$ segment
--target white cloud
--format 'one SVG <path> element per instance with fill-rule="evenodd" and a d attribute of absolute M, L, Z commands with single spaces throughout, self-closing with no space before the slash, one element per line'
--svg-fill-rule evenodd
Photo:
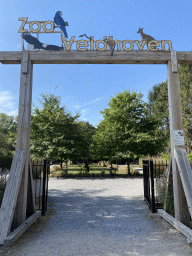
<path fill-rule="evenodd" d="M 16 109 L 15 105 L 14 98 L 9 91 L 1 91 L 0 94 L 0 113 L 6 113 L 8 115 L 18 115 L 18 109 Z"/>
<path fill-rule="evenodd" d="M 80 108 L 80 106 L 78 105 L 76 106 L 74 107 L 76 108 Z"/>
<path fill-rule="evenodd" d="M 84 116 L 86 114 L 87 110 L 85 109 L 81 111 L 81 114 Z"/>
<path fill-rule="evenodd" d="M 17 115 L 18 117 L 18 109 L 16 109 L 16 110 L 8 112 L 7 115 L 16 117 Z"/>
<path fill-rule="evenodd" d="M 96 98 L 96 99 L 91 101 L 90 103 L 93 103 L 98 101 L 102 99 L 102 97 L 98 97 L 100 98 Z"/>

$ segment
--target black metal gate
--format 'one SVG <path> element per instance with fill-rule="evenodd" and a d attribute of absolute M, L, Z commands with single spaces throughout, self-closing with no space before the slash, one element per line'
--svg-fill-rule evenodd
<path fill-rule="evenodd" d="M 154 214 L 156 211 L 156 209 L 162 208 L 159 192 L 157 190 L 157 184 L 160 180 L 161 176 L 165 173 L 164 172 L 168 167 L 167 160 L 166 163 L 158 161 L 158 164 L 155 160 L 154 164 L 152 159 L 150 160 L 143 160 L 143 171 L 144 191 L 144 199 Z M 154 184 L 155 182 L 155 186 Z"/>
<path fill-rule="evenodd" d="M 50 173 L 50 161 L 46 160 L 38 161 L 33 160 L 35 161 L 32 161 L 32 170 L 33 176 L 34 188 L 35 198 L 36 210 L 41 210 L 43 216 L 45 215 L 45 211 L 47 211 L 48 190 L 48 181 L 49 177 L 48 176 Z"/>
<path fill-rule="evenodd" d="M 153 168 L 153 160 L 143 160 L 143 172 L 144 190 L 144 199 L 150 208 L 153 214 L 154 213 L 156 212 L 154 190 L 154 185 Z"/>

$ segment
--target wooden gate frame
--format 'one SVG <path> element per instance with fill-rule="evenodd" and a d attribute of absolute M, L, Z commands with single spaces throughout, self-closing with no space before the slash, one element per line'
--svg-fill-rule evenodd
<path fill-rule="evenodd" d="M 168 80 L 169 115 L 170 119 L 171 153 L 173 176 L 174 195 L 175 217 L 177 220 L 187 225 L 189 221 L 190 214 L 192 217 L 192 173 L 186 151 L 184 146 L 178 146 L 174 145 L 173 134 L 173 130 L 183 130 L 179 77 L 178 64 L 192 64 L 192 52 L 160 51 L 154 52 L 147 50 L 140 51 L 136 50 L 130 51 L 114 51 L 114 56 L 110 56 L 110 51 L 90 51 L 80 52 L 75 50 L 67 51 L 47 51 L 31 52 L 27 51 L 0 51 L 0 62 L 3 64 L 21 64 L 20 88 L 19 109 L 19 114 L 17 136 L 17 145 L 12 164 L 8 181 L 0 211 L 0 244 L 10 245 L 19 236 L 38 218 L 40 213 L 35 211 L 35 206 L 32 177 L 32 172 L 30 156 L 30 134 L 31 112 L 32 90 L 33 64 L 167 64 Z M 26 215 L 31 216 L 26 221 Z M 12 233 L 12 229 L 15 229 Z"/>

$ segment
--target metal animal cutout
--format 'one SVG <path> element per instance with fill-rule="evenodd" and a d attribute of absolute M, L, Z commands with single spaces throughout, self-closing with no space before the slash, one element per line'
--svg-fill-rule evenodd
<path fill-rule="evenodd" d="M 141 37 L 142 37 L 142 41 L 144 41 L 144 39 L 148 47 L 149 42 L 155 40 L 153 37 L 144 33 L 143 32 L 143 28 L 139 28 L 138 32 L 136 33 L 140 33 Z M 156 47 L 153 47 L 153 49 L 156 49 Z"/>
<path fill-rule="evenodd" d="M 63 18 L 61 17 L 62 13 L 61 11 L 57 11 L 54 18 L 54 22 L 59 26 L 55 26 L 55 28 L 59 27 L 63 32 L 66 38 L 68 38 L 68 37 L 65 26 L 69 26 L 68 23 L 69 22 L 64 22 Z"/>
<path fill-rule="evenodd" d="M 109 39 L 105 39 L 103 40 L 107 43 L 110 48 L 111 52 L 111 56 L 113 56 L 114 48 L 115 50 L 116 42 L 114 40 L 107 38 Z"/>
<path fill-rule="evenodd" d="M 102 40 L 107 43 L 110 48 L 111 52 L 111 56 L 113 56 L 114 48 L 115 50 L 116 42 L 115 41 L 109 38 L 107 39 Z M 86 34 L 78 36 L 80 37 L 84 37 L 84 36 L 89 39 L 92 40 L 92 38 L 87 36 Z"/>
<path fill-rule="evenodd" d="M 84 36 L 90 40 L 92 40 L 92 38 L 87 36 L 86 34 L 78 36 L 80 37 L 84 37 Z"/>
<path fill-rule="evenodd" d="M 33 45 L 34 49 L 39 49 L 48 50 L 58 51 L 63 50 L 63 46 L 61 47 L 60 47 L 53 45 L 45 44 L 41 43 L 38 39 L 30 35 L 30 33 L 22 33 L 22 37 L 25 41 L 31 45 Z M 29 49 L 33 50 L 33 48 L 28 47 L 30 48 Z"/>

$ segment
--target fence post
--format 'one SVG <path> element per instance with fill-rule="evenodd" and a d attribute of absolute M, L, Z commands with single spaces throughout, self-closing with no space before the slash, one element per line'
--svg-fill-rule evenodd
<path fill-rule="evenodd" d="M 112 167 L 110 167 L 110 176 L 112 176 Z"/>
<path fill-rule="evenodd" d="M 65 177 L 68 177 L 68 170 L 66 166 L 65 171 Z"/>
<path fill-rule="evenodd" d="M 45 159 L 44 161 L 43 176 L 43 189 L 42 204 L 42 216 L 45 216 L 45 191 L 46 177 L 46 172 L 47 162 Z"/>
<path fill-rule="evenodd" d="M 154 184 L 153 169 L 153 161 L 154 160 L 150 159 L 150 165 L 151 179 L 151 191 L 152 199 L 151 203 L 152 213 L 155 213 L 155 204 L 154 189 Z"/>
<path fill-rule="evenodd" d="M 144 185 L 143 183 L 144 187 L 144 200 L 147 201 L 148 205 L 150 205 L 151 208 L 150 195 L 150 189 L 149 174 L 149 161 L 147 160 L 143 160 L 143 181 Z"/>
<path fill-rule="evenodd" d="M 49 176 L 48 176 L 50 173 L 50 161 L 49 159 L 46 171 L 46 180 L 47 178 L 46 183 L 46 210 L 47 212 L 47 208 L 48 196 L 48 184 Z"/>

